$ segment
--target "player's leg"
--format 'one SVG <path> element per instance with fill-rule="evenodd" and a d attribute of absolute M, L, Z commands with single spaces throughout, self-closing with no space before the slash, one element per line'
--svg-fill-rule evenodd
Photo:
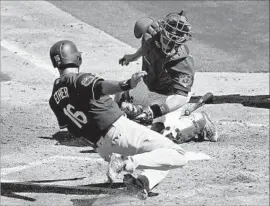
<path fill-rule="evenodd" d="M 106 138 L 105 139 L 105 143 L 101 145 L 99 152 L 103 150 L 107 151 L 109 155 L 113 153 L 118 153 L 127 158 L 122 159 L 116 156 L 117 161 L 125 161 L 125 169 L 132 172 L 136 169 L 149 169 L 166 170 L 181 167 L 187 163 L 185 155 L 185 151 L 181 147 L 162 135 L 159 134 L 141 125 L 135 123 L 127 119 L 122 117 L 114 125 L 115 129 L 111 132 L 113 133 Z M 194 136 L 194 134 L 198 133 L 205 128 L 206 124 L 206 120 L 203 112 L 199 115 L 192 114 L 192 116 L 186 117 L 186 121 L 183 121 L 183 128 L 180 134 L 184 137 L 189 135 Z M 184 122 L 188 122 L 188 125 L 184 125 Z M 211 133 L 212 131 L 206 130 L 206 133 L 209 132 Z"/>
<path fill-rule="evenodd" d="M 185 155 L 185 150 L 165 137 L 141 125 L 135 123 L 125 118 L 122 118 L 114 124 L 115 129 L 111 132 L 114 137 L 106 137 L 105 141 L 97 150 L 100 154 L 104 148 L 111 154 L 109 166 L 108 175 L 109 179 L 113 180 L 118 173 L 124 170 L 131 173 L 136 169 L 142 169 L 145 171 L 136 178 L 130 175 L 125 177 L 124 181 L 130 188 L 137 189 L 137 193 L 141 198 L 145 198 L 148 191 L 164 179 L 168 173 L 169 169 L 179 168 L 187 164 L 187 159 Z M 113 153 L 119 153 L 117 154 L 112 154 Z"/>
<path fill-rule="evenodd" d="M 143 172 L 137 177 L 135 177 L 130 174 L 125 176 L 124 180 L 126 185 L 131 190 L 138 188 L 138 184 L 140 189 L 137 193 L 138 197 L 142 199 L 146 198 L 146 191 L 149 191 L 163 180 L 168 174 L 170 170 L 163 169 L 167 167 L 162 167 L 158 170 L 148 169 L 143 169 Z M 193 120 L 189 117 L 183 118 L 177 126 L 178 128 L 182 128 L 182 133 L 178 133 L 179 136 L 175 136 L 179 138 L 178 141 L 182 141 L 184 142 L 189 140 L 189 138 L 195 135 L 203 128 L 204 134 L 209 137 L 212 137 L 211 141 L 217 141 L 217 133 L 213 133 L 211 129 L 210 129 L 208 117 L 204 117 L 204 113 L 199 114 L 192 114 Z M 136 161 L 143 165 L 153 165 L 157 166 L 156 157 L 161 158 L 154 155 L 155 152 L 162 153 L 162 155 L 167 155 L 170 157 L 174 158 L 174 156 L 171 156 L 171 153 L 167 154 L 159 149 L 157 149 L 150 153 L 146 153 L 144 156 L 139 155 L 135 155 Z M 141 151 L 146 151 L 151 150 L 150 147 L 156 147 L 155 139 L 154 141 L 150 141 L 145 144 Z M 167 144 L 167 141 L 163 143 L 163 139 L 157 141 L 160 143 Z M 168 147 L 175 147 L 175 145 L 168 144 Z M 162 159 L 158 159 L 158 164 L 161 164 Z M 163 164 L 168 163 L 166 159 Z M 142 166 L 137 168 L 143 168 Z M 142 185 L 145 187 L 140 186 Z"/>
<path fill-rule="evenodd" d="M 179 154 L 184 154 L 185 152 L 181 147 L 173 143 L 173 142 L 162 135 L 151 130 L 142 125 L 136 123 L 122 116 L 115 122 L 105 136 L 100 139 L 97 144 L 98 148 L 96 150 L 106 161 L 112 153 L 117 153 L 126 156 L 130 156 L 147 152 L 150 152 L 157 149 L 160 149 L 167 154 L 168 154 L 166 158 L 162 157 L 161 158 L 162 154 L 157 152 L 153 153 L 154 157 L 148 156 L 153 159 L 152 164 L 147 162 L 143 163 L 150 166 L 145 168 L 161 167 L 162 168 L 164 164 L 164 168 L 167 169 L 168 165 L 172 165 L 171 160 L 176 158 L 175 162 L 179 162 Z M 156 156 L 160 156 L 160 158 L 155 158 Z M 158 161 L 160 160 L 160 166 L 158 162 Z M 178 152 L 174 152 L 175 149 Z M 146 167 L 143 164 L 142 167 Z M 168 157 L 171 155 L 173 157 Z M 168 158 L 168 163 L 166 162 Z M 172 163 L 177 164 L 178 163 Z"/>
<path fill-rule="evenodd" d="M 165 171 L 169 169 L 172 169 L 181 167 L 187 163 L 187 159 L 185 157 L 185 150 L 181 147 L 162 135 L 159 135 L 155 132 L 150 130 L 146 130 L 143 138 L 142 136 L 143 141 L 140 146 L 135 155 L 132 156 L 126 166 L 132 170 L 132 168 L 136 169 L 155 169 Z"/>
<path fill-rule="evenodd" d="M 123 181 L 126 186 L 127 186 L 127 190 L 132 192 L 136 194 L 140 199 L 145 199 L 148 197 L 148 193 L 156 186 L 168 175 L 169 171 L 170 170 L 163 171 L 159 170 L 147 169 L 148 170 L 143 170 L 143 172 L 137 177 L 129 173 L 124 175 Z"/>
<path fill-rule="evenodd" d="M 192 93 L 190 91 L 187 97 L 183 96 L 178 105 L 183 105 L 182 107 L 161 117 L 154 119 L 153 124 L 158 123 L 163 123 L 162 127 L 166 128 L 162 133 L 163 135 L 171 137 L 175 141 L 173 142 L 181 143 L 189 141 L 197 136 L 201 139 L 208 139 L 213 142 L 216 142 L 218 138 L 217 129 L 215 125 L 211 120 L 209 116 L 205 113 L 194 113 L 188 117 L 182 116 L 187 106 L 187 104 L 190 100 Z M 173 98 L 173 94 L 165 99 L 160 98 L 155 100 L 152 104 L 158 103 L 159 104 L 165 103 L 166 101 L 170 101 L 171 98 Z M 194 129 L 194 122 L 196 127 Z M 151 96 L 151 93 L 148 95 Z"/>
<path fill-rule="evenodd" d="M 163 125 L 164 129 L 160 133 L 176 142 L 177 143 L 182 143 L 190 141 L 191 139 L 198 138 L 204 140 L 202 139 L 207 139 L 211 141 L 212 142 L 216 142 L 218 139 L 218 134 L 216 126 L 205 112 L 202 112 L 198 113 L 192 113 L 191 115 L 187 116 L 178 117 L 178 119 L 173 119 L 173 121 L 168 122 L 165 122 L 166 126 Z"/>
<path fill-rule="evenodd" d="M 162 135 L 155 132 L 126 118 L 122 117 L 114 123 L 113 128 L 109 130 L 104 139 L 104 142 L 99 144 L 97 150 L 104 159 L 108 159 L 106 157 L 113 153 L 117 153 L 122 155 L 120 159 L 117 157 L 115 158 L 115 162 L 125 162 L 125 167 L 126 171 L 132 172 L 136 169 L 151 169 L 166 170 L 181 167 L 187 163 L 187 160 L 185 156 L 185 150 Z M 112 169 L 112 173 L 118 170 L 118 165 L 114 165 Z M 115 173 L 110 176 L 116 175 Z"/>
<path fill-rule="evenodd" d="M 142 173 L 136 178 L 140 178 L 138 179 L 145 177 L 149 180 L 149 190 L 151 190 L 156 186 L 162 181 L 164 180 L 169 173 L 170 170 L 158 170 L 148 169 L 144 169 L 146 170 L 142 170 Z"/>

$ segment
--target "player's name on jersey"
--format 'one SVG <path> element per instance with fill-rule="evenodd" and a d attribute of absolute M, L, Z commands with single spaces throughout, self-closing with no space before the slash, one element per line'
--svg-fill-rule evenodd
<path fill-rule="evenodd" d="M 68 88 L 66 87 L 60 87 L 54 94 L 54 98 L 57 104 L 59 104 L 60 101 L 65 98 L 69 97 L 68 90 Z"/>

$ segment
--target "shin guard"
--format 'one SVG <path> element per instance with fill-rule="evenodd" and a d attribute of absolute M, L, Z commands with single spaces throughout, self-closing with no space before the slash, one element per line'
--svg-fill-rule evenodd
<path fill-rule="evenodd" d="M 166 127 L 165 128 L 161 133 L 172 140 L 177 143 L 182 143 L 187 142 L 191 140 L 201 133 L 204 128 L 206 124 L 206 121 L 202 113 L 193 113 L 189 116 L 184 116 L 179 119 L 172 124 Z"/>

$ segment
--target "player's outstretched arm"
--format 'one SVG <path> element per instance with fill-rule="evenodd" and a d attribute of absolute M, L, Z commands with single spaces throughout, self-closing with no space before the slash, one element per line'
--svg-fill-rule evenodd
<path fill-rule="evenodd" d="M 123 65 L 121 66 L 126 65 L 126 67 L 129 63 L 135 61 L 142 56 L 143 50 L 141 46 L 134 54 L 128 54 L 124 55 L 120 60 L 119 58 L 119 64 Z"/>
<path fill-rule="evenodd" d="M 137 85 L 147 73 L 145 71 L 142 71 L 134 73 L 130 79 L 123 81 L 116 81 L 106 80 L 101 82 L 101 92 L 106 95 L 114 94 L 122 91 L 126 91 L 135 88 Z"/>

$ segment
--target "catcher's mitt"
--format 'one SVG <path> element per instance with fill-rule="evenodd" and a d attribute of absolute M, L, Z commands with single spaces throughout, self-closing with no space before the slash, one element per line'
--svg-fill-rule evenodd
<path fill-rule="evenodd" d="M 137 105 L 127 102 L 122 102 L 120 106 L 121 110 L 124 111 L 127 117 L 128 118 L 132 120 L 134 120 L 138 115 L 142 114 L 143 110 L 143 106 L 139 105 Z"/>
<path fill-rule="evenodd" d="M 141 114 L 137 116 L 136 116 L 134 121 L 135 121 L 143 125 L 147 126 L 152 124 L 154 116 L 152 109 L 149 107 L 144 107 L 142 110 Z"/>

